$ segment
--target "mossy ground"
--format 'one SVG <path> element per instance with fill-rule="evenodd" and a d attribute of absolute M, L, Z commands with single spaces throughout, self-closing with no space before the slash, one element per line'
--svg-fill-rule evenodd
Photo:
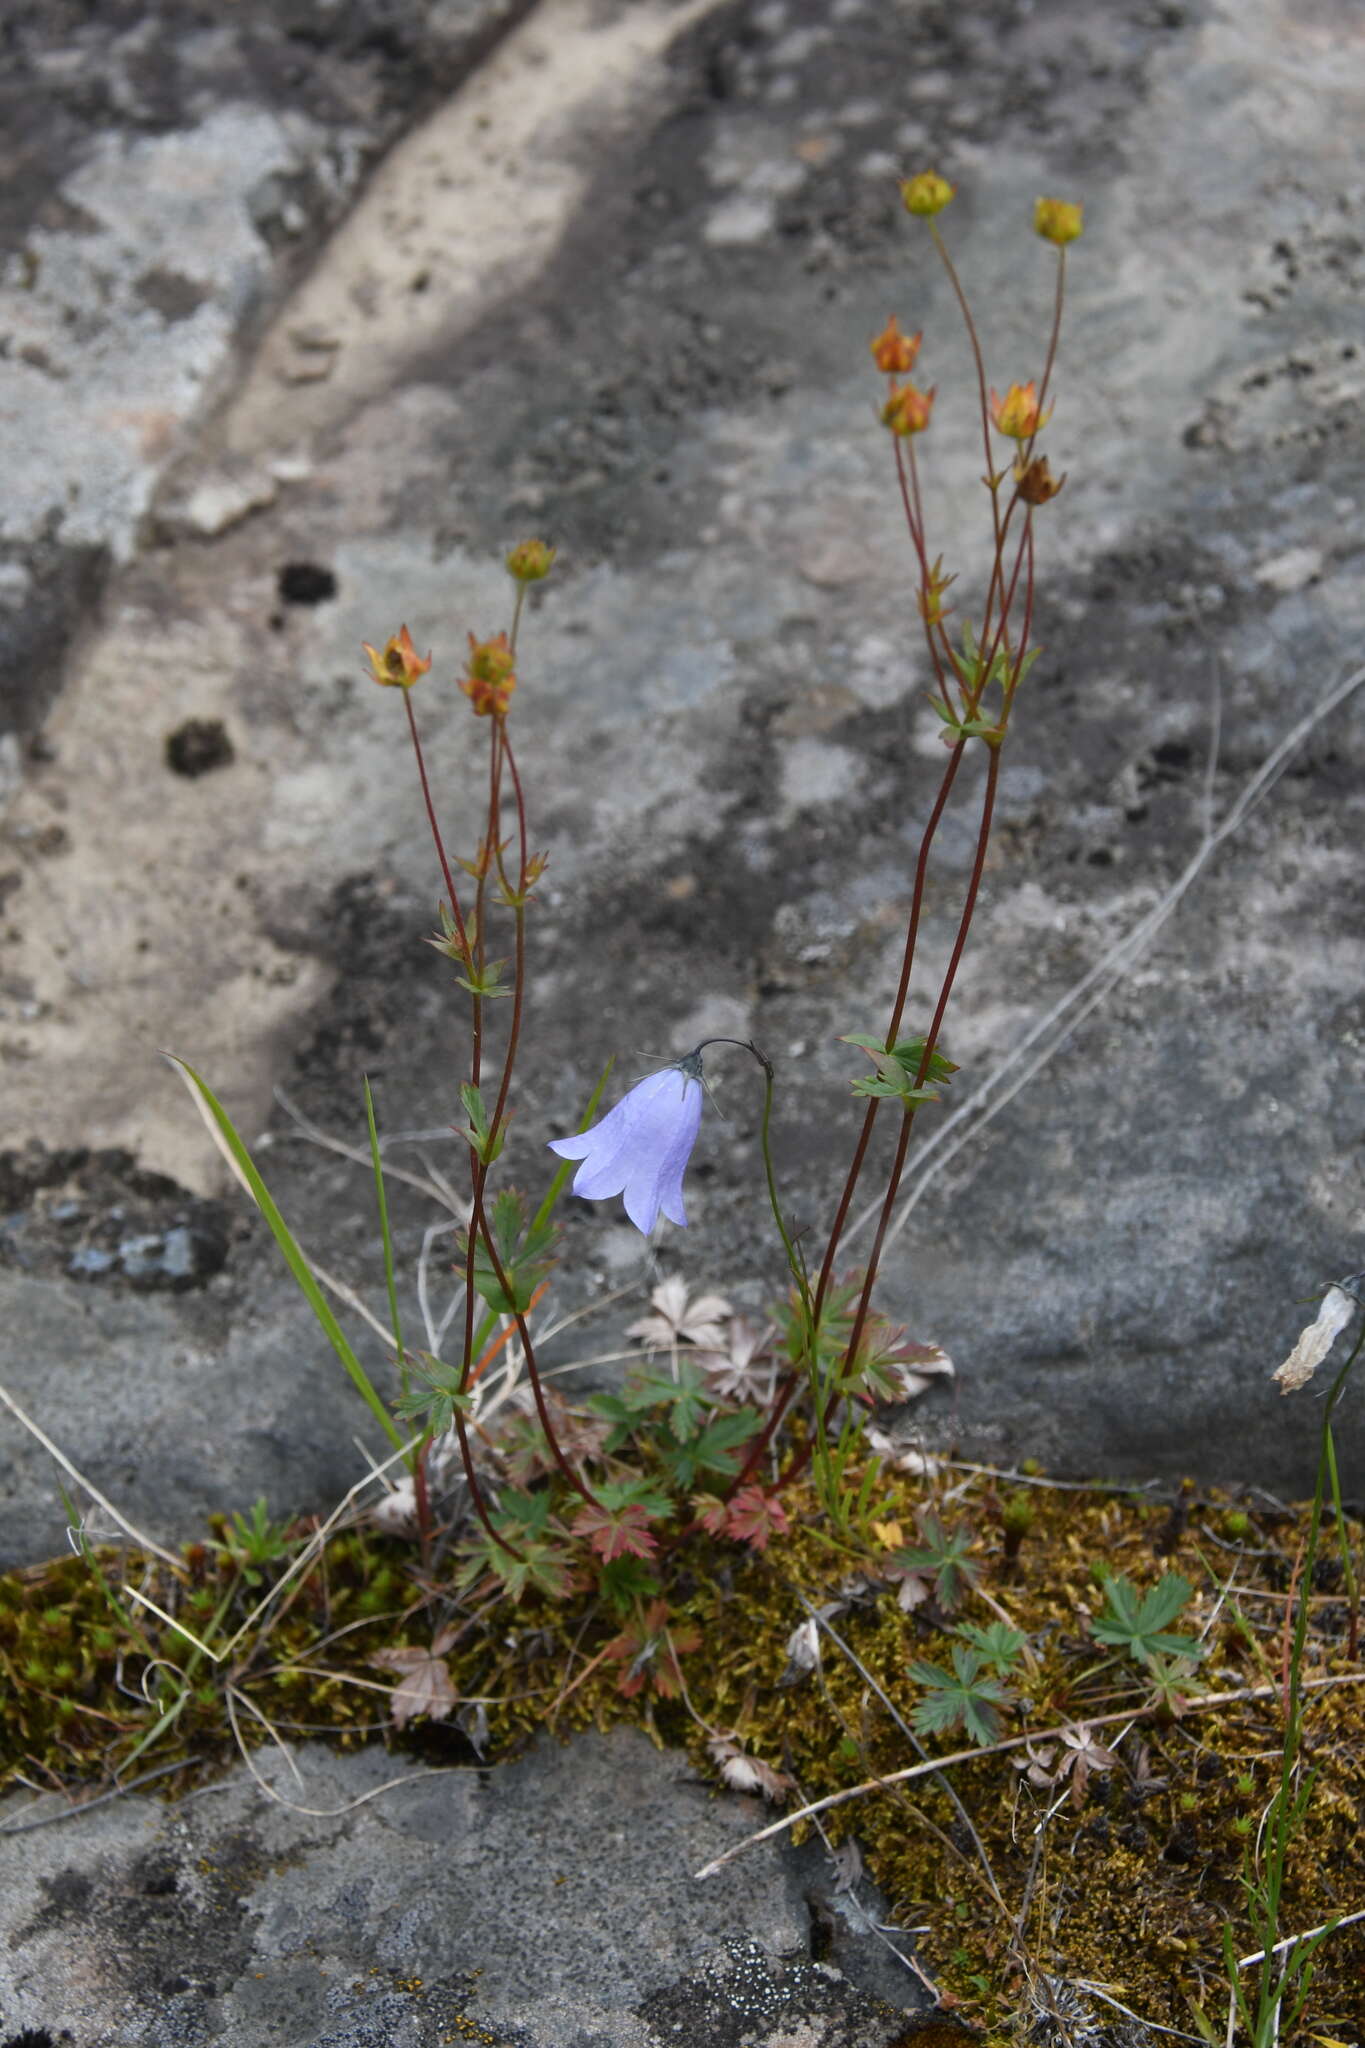
<path fill-rule="evenodd" d="M 6 1776 L 72 1793 L 189 1758 L 162 1780 L 172 1790 L 227 1762 L 236 1742 L 328 1734 L 345 1747 L 384 1739 L 444 1761 L 472 1760 L 471 1731 L 497 1760 L 535 1734 L 637 1720 L 715 1775 L 706 1741 L 719 1730 L 816 1799 L 917 1761 L 904 1727 L 921 1693 L 906 1669 L 914 1657 L 948 1664 L 950 1623 L 1006 1617 L 1029 1638 L 1025 1664 L 1011 1675 L 1001 1737 L 1035 1734 L 1052 1777 L 1065 1753 L 1044 1731 L 1087 1720 L 1118 1759 L 1085 1782 L 1034 1783 L 1018 1745 L 952 1767 L 950 1784 L 931 1776 L 835 1806 L 821 1818 L 833 1843 L 854 1835 L 899 1924 L 929 1927 L 918 1952 L 937 1984 L 992 2038 L 1047 2004 L 1046 1979 L 1096 1987 L 1145 2019 L 1193 2036 L 1196 2002 L 1222 2030 L 1227 2004 L 1221 1932 L 1229 1924 L 1239 1955 L 1257 1947 L 1246 1923 L 1241 1874 L 1279 1775 L 1287 1628 L 1307 1512 L 1245 1506 L 1185 1489 L 1174 1501 L 947 1468 L 928 1481 L 894 1481 L 880 1490 L 881 1541 L 914 1540 L 915 1514 L 931 1504 L 945 1527 L 969 1527 L 979 1582 L 951 1617 L 930 1598 L 905 1611 L 884 1548 L 859 1559 L 830 1548 L 809 1498 L 793 1500 L 793 1532 L 760 1556 L 695 1535 L 667 1556 L 670 1630 L 699 1632 L 701 1648 L 681 1656 L 686 1698 L 621 1694 L 625 1664 L 604 1651 L 623 1626 L 587 1593 L 558 1603 L 530 1593 L 513 1609 L 486 1588 L 455 1598 L 448 1560 L 359 1527 L 337 1533 L 276 1603 L 271 1621 L 216 1666 L 128 1591 L 221 1646 L 266 1590 L 210 1543 L 187 1546 L 180 1570 L 124 1550 L 62 1560 L 0 1579 L 0 1663 L 9 1686 L 0 1753 Z M 1317 1774 L 1289 1867 L 1280 1923 L 1285 1935 L 1359 1909 L 1365 1840 L 1365 1665 L 1353 1651 L 1337 1531 L 1328 1525 L 1311 1593 L 1305 1765 Z M 1104 1606 L 1097 1565 L 1144 1588 L 1176 1569 L 1197 1589 L 1176 1626 L 1205 1640 L 1198 1686 L 1229 1701 L 1160 1712 L 1139 1665 L 1092 1639 L 1087 1622 Z M 1365 1926 L 1354 1925 L 1324 1943 L 1298 2040 L 1357 2041 L 1365 2021 Z M 446 1623 L 455 1635 L 443 1658 L 459 1702 L 446 1720 L 416 1720 L 396 1736 L 390 1711 L 391 1673 L 370 1660 L 395 1644 L 427 1649 Z M 810 1604 L 840 1603 L 832 1622 L 852 1658 L 826 1636 L 817 1669 L 794 1675 L 786 1645 L 807 1614 Z M 177 1689 L 171 1667 L 185 1673 L 186 1704 L 151 1745 L 144 1740 Z M 1036 2038 L 1093 2040 L 1073 2015 Z M 927 1740 L 933 1754 L 971 1746 L 960 1731 Z M 1094 2019 L 1120 2015 L 1094 1993 Z"/>

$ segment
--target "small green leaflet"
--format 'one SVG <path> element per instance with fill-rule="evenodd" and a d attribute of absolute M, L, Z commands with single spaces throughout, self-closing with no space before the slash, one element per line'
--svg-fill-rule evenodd
<path fill-rule="evenodd" d="M 1127 1650 L 1138 1662 L 1149 1663 L 1154 1656 L 1202 1657 L 1204 1647 L 1194 1638 L 1168 1633 L 1168 1626 L 1178 1616 L 1193 1594 L 1194 1588 L 1182 1575 L 1169 1571 L 1140 1600 L 1130 1580 L 1118 1573 L 1105 1577 L 1106 1609 L 1091 1625 L 1091 1633 L 1098 1642 Z"/>
<path fill-rule="evenodd" d="M 840 1041 L 861 1047 L 869 1053 L 876 1071 L 872 1076 L 860 1076 L 851 1083 L 854 1094 L 871 1097 L 899 1097 L 908 1109 L 938 1098 L 938 1084 L 947 1085 L 959 1067 L 936 1050 L 931 1053 L 925 1068 L 926 1039 L 917 1035 L 898 1041 L 889 1051 L 882 1039 L 863 1034 L 845 1034 Z M 924 1082 L 915 1085 L 922 1066 L 925 1070 Z"/>

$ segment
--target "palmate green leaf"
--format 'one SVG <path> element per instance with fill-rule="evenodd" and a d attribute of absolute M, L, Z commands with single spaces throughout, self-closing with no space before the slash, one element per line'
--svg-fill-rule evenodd
<path fill-rule="evenodd" d="M 986 1627 L 968 1623 L 961 1624 L 953 1631 L 964 1643 L 977 1652 L 986 1666 L 1002 1677 L 1012 1670 L 1027 1641 L 1025 1633 L 999 1620 L 994 1620 Z"/>
<path fill-rule="evenodd" d="M 1166 1626 L 1178 1616 L 1193 1594 L 1193 1585 L 1178 1573 L 1168 1572 L 1140 1599 L 1130 1580 L 1118 1573 L 1105 1577 L 1106 1609 L 1090 1626 L 1094 1639 L 1107 1645 L 1127 1650 L 1138 1662 L 1149 1663 L 1156 1656 L 1199 1658 L 1204 1648 L 1195 1638 L 1169 1633 Z"/>
<path fill-rule="evenodd" d="M 460 1551 L 463 1559 L 456 1581 L 464 1589 L 490 1573 L 499 1580 L 509 1598 L 516 1601 L 530 1588 L 556 1599 L 563 1599 L 575 1584 L 571 1558 L 560 1529 L 553 1521 L 551 1498 L 547 1492 L 531 1493 L 509 1488 L 502 1493 L 499 1512 L 493 1516 L 493 1526 L 514 1549 L 510 1550 L 478 1525 Z"/>
<path fill-rule="evenodd" d="M 639 1383 L 640 1393 L 652 1392 L 655 1398 L 654 1404 L 668 1408 L 667 1424 L 675 1441 L 682 1443 L 696 1435 L 715 1404 L 708 1390 L 705 1373 L 695 1360 L 680 1356 L 678 1363 L 678 1376 L 676 1380 L 669 1374 L 654 1372 L 643 1375 Z"/>
<path fill-rule="evenodd" d="M 455 976 L 456 985 L 478 998 L 493 999 L 511 996 L 514 992 L 513 985 L 501 980 L 501 971 L 509 963 L 505 959 L 488 962 L 481 972 L 470 976 Z"/>
<path fill-rule="evenodd" d="M 1002 1726 L 1000 1710 L 1011 1703 L 1011 1696 L 997 1680 L 982 1675 L 982 1659 L 978 1652 L 955 1643 L 952 1648 L 953 1672 L 926 1660 L 913 1660 L 909 1666 L 910 1675 L 924 1690 L 912 1713 L 912 1726 L 921 1734 L 947 1732 L 959 1726 L 981 1747 L 997 1741 Z"/>
<path fill-rule="evenodd" d="M 625 1553 L 600 1566 L 597 1576 L 597 1591 L 616 1614 L 624 1618 L 633 1612 L 639 1602 L 647 1602 L 661 1597 L 662 1589 L 659 1579 L 639 1557 Z"/>
<path fill-rule="evenodd" d="M 501 1129 L 496 1136 L 490 1136 L 490 1123 L 481 1090 L 473 1082 L 464 1082 L 460 1088 L 460 1096 L 470 1122 L 459 1134 L 466 1138 L 481 1163 L 490 1164 L 500 1155 L 503 1144 L 503 1134 Z"/>
<path fill-rule="evenodd" d="M 919 1574 L 933 1574 L 935 1598 L 945 1611 L 950 1612 L 960 1604 L 966 1592 L 978 1580 L 979 1567 L 969 1554 L 975 1539 L 972 1531 L 962 1524 L 948 1532 L 934 1513 L 926 1512 L 920 1518 L 921 1547 L 897 1550 L 892 1561 L 901 1571 Z"/>
<path fill-rule="evenodd" d="M 699 1433 L 681 1444 L 660 1440 L 657 1446 L 661 1457 L 678 1487 L 688 1490 L 693 1488 L 700 1473 L 710 1472 L 728 1475 L 736 1469 L 738 1449 L 760 1429 L 762 1419 L 756 1411 L 748 1408 L 718 1415 Z"/>
<path fill-rule="evenodd" d="M 404 1451 L 404 1442 L 385 1406 L 345 1336 L 310 1269 L 307 1260 L 282 1217 L 248 1151 L 220 1102 L 193 1068 L 175 1054 L 165 1055 L 183 1080 L 238 1177 L 261 1212 L 297 1284 L 342 1365 L 394 1449 Z"/>
<path fill-rule="evenodd" d="M 862 1096 L 899 1097 L 909 1108 L 938 1098 L 938 1085 L 946 1085 L 959 1067 L 936 1050 L 930 1054 L 924 1081 L 916 1086 L 916 1078 L 923 1063 L 927 1042 L 923 1036 L 912 1035 L 888 1049 L 883 1040 L 866 1034 L 844 1034 L 840 1041 L 858 1046 L 868 1052 L 876 1071 L 873 1075 L 859 1077 L 851 1083 L 854 1093 Z"/>
<path fill-rule="evenodd" d="M 412 1369 L 424 1384 L 420 1387 L 410 1387 L 395 1403 L 396 1410 L 404 1419 L 421 1424 L 424 1435 L 443 1436 L 453 1428 L 456 1411 L 469 1416 L 476 1406 L 473 1395 L 460 1391 L 461 1369 L 457 1364 L 446 1362 L 428 1353 L 420 1353 L 410 1360 Z"/>
<path fill-rule="evenodd" d="M 506 1597 L 515 1603 L 532 1588 L 556 1600 L 563 1599 L 573 1588 L 573 1572 L 566 1553 L 555 1541 L 525 1535 L 501 1517 L 495 1517 L 495 1527 L 504 1532 L 515 1551 L 498 1542 L 484 1530 L 463 1549 L 463 1562 L 456 1575 L 456 1584 L 464 1590 L 490 1574 L 498 1580 Z"/>

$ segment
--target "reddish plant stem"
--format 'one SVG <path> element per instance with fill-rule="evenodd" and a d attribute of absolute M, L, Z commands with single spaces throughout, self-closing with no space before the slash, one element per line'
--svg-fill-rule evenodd
<path fill-rule="evenodd" d="M 447 890 L 452 915 L 467 964 L 472 965 L 467 935 L 457 893 L 434 806 L 423 751 L 412 705 L 410 688 L 402 691 L 429 827 Z"/>
<path fill-rule="evenodd" d="M 967 940 L 978 897 L 991 830 L 998 783 L 1001 748 L 995 744 L 989 748 L 989 762 L 975 857 L 954 946 L 916 1075 L 915 1088 L 924 1085 Z M 913 1108 L 903 1115 L 901 1128 L 852 1327 L 845 1353 L 846 1362 L 856 1360 L 866 1324 L 884 1242 L 902 1178 L 914 1119 Z M 789 1484 L 802 1473 L 813 1452 L 813 1436 L 798 1454 L 781 1483 Z M 838 1395 L 831 1396 L 823 1417 L 823 1427 L 828 1430 Z"/>
<path fill-rule="evenodd" d="M 510 740 L 503 722 L 503 745 L 507 764 L 513 786 L 519 838 L 519 887 L 523 892 L 527 886 L 528 854 L 528 834 L 526 808 L 523 789 Z"/>
<path fill-rule="evenodd" d="M 1040 382 L 1039 397 L 1039 412 L 1043 410 L 1059 343 L 1065 295 L 1066 255 L 1064 246 L 1059 246 L 1053 320 L 1045 362 Z M 1030 440 L 1027 453 L 1031 455 L 1034 442 Z"/>
<path fill-rule="evenodd" d="M 475 978 L 476 965 L 433 801 L 425 759 L 408 689 L 402 693 L 429 827 L 448 895 L 452 917 L 470 978 Z M 466 1480 L 475 1512 L 491 1538 L 519 1560 L 522 1554 L 495 1529 L 476 1473 L 463 1414 L 457 1408 L 454 1418 Z M 429 1439 L 419 1447 L 414 1466 L 414 1490 L 420 1537 L 425 1552 L 429 1536 L 430 1506 L 425 1467 Z M 466 1275 L 465 1366 L 462 1375 L 462 1388 L 473 1346 L 473 1239 L 471 1235 Z M 472 996 L 473 1015 L 471 1065 L 472 1077 L 476 1086 L 481 1062 L 482 1022 L 482 999 Z"/>
<path fill-rule="evenodd" d="M 489 789 L 485 840 L 479 856 L 474 907 L 475 937 L 475 966 L 471 973 L 471 980 L 482 980 L 487 958 L 485 928 L 488 869 L 491 861 L 500 859 L 498 844 L 500 824 L 501 770 L 501 718 L 491 722 L 489 761 Z M 474 1087 L 481 1086 L 482 1056 L 482 997 L 473 993 L 471 1000 L 474 1017 L 474 1042 L 471 1077 Z"/>
<path fill-rule="evenodd" d="M 502 714 L 494 720 L 487 843 L 505 886 L 518 899 L 514 905 L 515 954 L 512 1012 L 497 1098 L 488 1126 L 490 1149 L 502 1126 L 523 1025 L 525 977 L 525 935 L 524 894 L 527 884 L 527 835 L 524 793 Z M 465 1392 L 473 1364 L 473 1312 L 475 1256 L 478 1236 L 482 1237 L 496 1281 L 514 1316 L 538 1413 L 548 1449 L 567 1482 L 590 1504 L 597 1505 L 592 1494 L 570 1465 L 554 1430 L 525 1314 L 516 1308 L 514 1292 L 497 1247 L 484 1204 L 489 1165 L 471 1152 L 472 1209 L 466 1256 L 466 1332 L 459 1391 Z M 512 780 L 518 819 L 519 853 L 518 888 L 511 891 L 499 851 L 501 772 L 504 760 Z M 480 876 L 481 899 L 485 889 L 485 875 Z"/>
<path fill-rule="evenodd" d="M 500 747 L 512 777 L 518 816 L 520 847 L 518 886 L 514 893 L 514 973 L 511 1020 L 498 1094 L 489 1124 L 490 1142 L 499 1132 L 506 1110 L 513 1068 L 519 1047 L 524 1011 L 525 957 L 525 915 L 523 899 L 527 884 L 526 830 L 523 792 L 502 716 L 498 719 Z M 509 886 L 503 874 L 504 887 Z"/>
<path fill-rule="evenodd" d="M 419 1546 L 421 1561 L 424 1567 L 429 1562 L 431 1523 L 431 1508 L 426 1473 L 426 1458 L 430 1441 L 429 1437 L 418 1446 L 412 1469 L 415 1506 L 417 1515 Z"/>
<path fill-rule="evenodd" d="M 931 622 L 927 612 L 931 580 L 931 568 L 928 560 L 917 466 L 913 445 L 903 454 L 900 437 L 893 437 L 897 480 L 907 525 L 919 564 L 921 587 L 920 614 L 930 658 L 946 704 L 948 700 L 948 686 L 944 666 L 945 657 L 955 676 L 961 681 L 955 654 L 948 637 L 944 618 Z"/>
<path fill-rule="evenodd" d="M 922 907 L 929 854 L 965 749 L 965 741 L 960 740 L 953 749 L 922 839 L 917 863 L 902 971 L 887 1040 L 888 1047 L 893 1047 L 908 993 Z M 830 1232 L 810 1314 L 812 1343 L 817 1340 L 821 1314 L 833 1274 L 834 1263 L 867 1154 L 881 1101 L 873 1096 L 867 1100 L 863 1121 Z M 725 1497 L 729 1498 L 752 1477 L 766 1453 L 797 1390 L 805 1381 L 805 1371 L 799 1368 L 793 1372 L 765 1422 Z"/>
<path fill-rule="evenodd" d="M 550 1451 L 563 1476 L 573 1489 L 591 1506 L 599 1505 L 583 1480 L 570 1465 L 555 1435 L 538 1369 L 535 1364 L 533 1343 L 524 1313 L 513 1306 L 512 1313 L 520 1336 L 539 1417 Z M 479 1164 L 474 1222 L 483 1238 L 495 1279 L 506 1300 L 514 1303 L 515 1299 L 508 1276 L 503 1266 L 483 1204 L 483 1185 L 486 1179 L 486 1169 Z"/>
<path fill-rule="evenodd" d="M 479 1519 L 490 1538 L 517 1561 L 523 1561 L 523 1553 L 494 1526 L 475 1468 L 464 1414 L 458 1408 L 453 1412 L 466 1482 L 470 1491 L 471 1502 Z"/>
<path fill-rule="evenodd" d="M 953 748 L 922 839 L 916 866 L 909 922 L 900 977 L 887 1034 L 887 1048 L 894 1046 L 906 1004 L 917 943 L 930 851 L 965 751 L 966 740 L 959 740 Z M 830 1234 L 817 1286 L 814 1313 L 817 1322 L 832 1277 L 834 1262 L 861 1171 L 879 1107 L 879 1097 L 869 1098 L 863 1124 Z"/>
<path fill-rule="evenodd" d="M 990 433 L 991 424 L 985 366 L 980 341 L 964 288 L 936 222 L 931 219 L 928 224 L 932 240 L 949 278 L 963 318 L 975 364 L 978 386 L 979 408 L 987 477 L 994 475 Z M 990 492 L 995 545 L 994 574 L 999 574 L 1002 542 L 1000 515 L 996 494 L 993 488 Z M 989 615 L 990 597 L 988 592 L 987 611 Z"/>

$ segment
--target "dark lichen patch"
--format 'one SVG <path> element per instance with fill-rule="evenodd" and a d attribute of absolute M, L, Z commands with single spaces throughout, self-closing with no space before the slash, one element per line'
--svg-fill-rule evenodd
<path fill-rule="evenodd" d="M 67 1148 L 52 1151 L 35 1142 L 21 1150 L 0 1152 L 0 1261 L 32 1274 L 151 1291 L 182 1293 L 203 1287 L 226 1265 L 232 1240 L 242 1232 L 221 1202 L 195 1196 L 168 1177 L 140 1167 L 130 1153 L 116 1149 Z"/>
<path fill-rule="evenodd" d="M 533 1735 L 640 1721 L 658 1741 L 687 1747 L 702 1778 L 716 1780 L 710 1739 L 730 1734 L 746 1754 L 792 1776 L 805 1799 L 854 1794 L 820 1816 L 833 1845 L 855 1836 L 898 1924 L 928 1928 L 919 1953 L 938 1985 L 986 2033 L 1030 2019 L 1043 2039 L 1047 2009 L 1097 1983 L 1148 2020 L 1189 2032 L 1196 2004 L 1223 2025 L 1222 1926 L 1250 1953 L 1242 1877 L 1279 1774 L 1287 1611 L 1296 1597 L 1306 1514 L 1183 1491 L 1170 1503 L 1112 1491 L 1065 1489 L 975 1470 L 883 1484 L 864 1556 L 832 1548 L 808 1494 L 792 1496 L 793 1533 L 760 1556 L 695 1536 L 675 1544 L 663 1564 L 670 1629 L 701 1642 L 679 1658 L 684 1696 L 622 1695 L 623 1663 L 608 1650 L 622 1623 L 585 1588 L 567 1600 L 495 1601 L 487 1584 L 457 1596 L 449 1558 L 358 1527 L 334 1535 L 304 1570 L 282 1579 L 268 1625 L 247 1631 L 215 1668 L 190 1639 L 224 1644 L 284 1571 L 282 1562 L 246 1576 L 223 1521 L 179 1565 L 103 1551 L 93 1571 L 76 1557 L 0 1580 L 0 1661 L 15 1701 L 0 1738 L 0 1763 L 67 1788 L 195 1756 L 225 1761 L 239 1743 L 330 1733 L 344 1749 L 382 1740 L 433 1761 L 503 1760 Z M 1287 1873 L 1280 1932 L 1304 1930 L 1358 1905 L 1351 1887 L 1365 1848 L 1365 1738 L 1344 1575 L 1324 1570 L 1310 1595 L 1305 1763 L 1316 1775 Z M 1023 1631 L 1029 1647 L 1009 1672 L 998 1745 L 945 1773 L 859 1790 L 917 1765 L 908 1725 L 922 1696 L 911 1661 L 949 1665 L 954 1626 L 999 1621 Z M 1112 1573 L 1147 1590 L 1177 1572 L 1192 1589 L 1175 1625 L 1205 1652 L 1164 1700 L 1149 1668 L 1096 1637 Z M 972 1573 L 957 1612 L 945 1612 L 942 1583 L 904 1606 L 894 1561 L 931 1507 L 945 1529 L 968 1529 Z M 1304 2026 L 1337 2037 L 1362 2021 L 1360 1928 L 1338 1932 L 1322 1948 Z M 453 1696 L 445 1714 L 392 1731 L 392 1674 L 374 1656 L 398 1645 L 429 1652 L 440 1628 Z M 155 1746 L 133 1756 L 151 1721 L 134 1699 L 139 1671 L 161 1667 L 154 1703 L 163 1713 L 183 1674 L 183 1703 Z M 826 1634 L 818 1666 L 801 1672 L 791 1633 L 825 1602 L 839 1641 Z M 227 1891 L 256 1881 L 249 1844 L 240 1869 L 215 1874 Z M 935 1754 L 976 1747 L 960 1730 L 925 1738 Z M 225 1714 L 226 1680 L 260 1717 Z M 204 1771 L 186 1762 L 165 1781 L 173 1791 Z M 148 1911 L 175 1909 L 176 1894 L 147 1892 Z"/>
<path fill-rule="evenodd" d="M 175 773 L 187 779 L 195 779 L 218 768 L 230 765 L 234 758 L 234 749 L 222 720 L 192 718 L 184 721 L 165 737 L 165 756 L 168 767 Z"/>

